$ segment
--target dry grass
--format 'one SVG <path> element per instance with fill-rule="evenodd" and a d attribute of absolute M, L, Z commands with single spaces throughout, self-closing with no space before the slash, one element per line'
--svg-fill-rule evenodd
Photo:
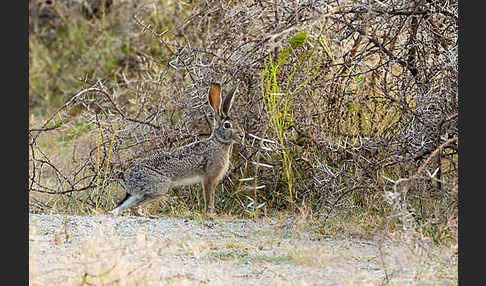
<path fill-rule="evenodd" d="M 351 238 L 327 239 L 321 235 L 318 240 L 316 235 L 298 226 L 281 226 L 277 221 L 263 220 L 256 222 L 235 219 L 217 220 L 210 229 L 194 222 L 180 219 L 162 219 L 157 221 L 141 220 L 136 223 L 136 228 L 127 230 L 130 217 L 68 217 L 59 219 L 49 227 L 58 230 L 53 233 L 42 233 L 47 229 L 48 217 L 38 217 L 31 219 L 29 250 L 30 267 L 29 271 L 30 285 L 50 285 L 58 283 L 67 285 L 275 285 L 457 285 L 457 249 L 450 247 L 417 244 L 415 240 L 399 239 L 368 240 Z"/>

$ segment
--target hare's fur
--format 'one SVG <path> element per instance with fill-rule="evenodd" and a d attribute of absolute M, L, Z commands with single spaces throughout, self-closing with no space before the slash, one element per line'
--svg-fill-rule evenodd
<path fill-rule="evenodd" d="M 204 140 L 195 142 L 172 150 L 168 152 L 159 152 L 138 161 L 128 172 L 126 180 L 126 196 L 111 213 L 116 215 L 128 208 L 133 209 L 150 201 L 157 199 L 168 192 L 173 187 L 202 183 L 205 206 L 205 213 L 214 213 L 214 195 L 216 187 L 228 170 L 230 155 L 233 143 L 240 143 L 243 133 L 227 115 L 231 107 L 235 89 L 223 99 L 220 86 L 213 83 L 209 89 L 208 100 L 215 114 L 213 130 L 211 136 Z"/>

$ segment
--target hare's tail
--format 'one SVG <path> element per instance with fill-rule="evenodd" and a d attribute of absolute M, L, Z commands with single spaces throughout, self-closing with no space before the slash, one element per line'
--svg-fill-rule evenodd
<path fill-rule="evenodd" d="M 115 209 L 110 212 L 110 213 L 115 215 L 119 213 L 122 210 L 128 208 L 129 204 L 130 206 L 132 202 L 131 201 L 133 200 L 132 195 L 131 195 L 128 193 L 126 193 L 125 197 L 120 201 Z"/>

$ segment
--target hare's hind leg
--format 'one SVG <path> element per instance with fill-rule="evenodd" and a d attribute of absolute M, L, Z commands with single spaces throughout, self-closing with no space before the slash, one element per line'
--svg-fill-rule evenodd
<path fill-rule="evenodd" d="M 151 176 L 149 177 L 141 178 L 139 177 L 135 184 L 129 181 L 127 183 L 127 194 L 125 198 L 121 201 L 115 209 L 109 213 L 116 215 L 122 211 L 126 209 L 130 209 L 134 210 L 136 207 L 154 200 L 167 193 L 171 184 L 166 179 L 162 179 Z"/>
<path fill-rule="evenodd" d="M 126 209 L 130 209 L 136 213 L 137 215 L 138 213 L 135 209 L 140 206 L 155 200 L 162 196 L 162 194 L 156 193 L 146 193 L 144 194 L 139 194 L 133 195 L 127 194 L 127 196 L 121 201 L 117 207 L 110 212 L 111 214 L 116 215 L 117 215 L 122 211 Z"/>

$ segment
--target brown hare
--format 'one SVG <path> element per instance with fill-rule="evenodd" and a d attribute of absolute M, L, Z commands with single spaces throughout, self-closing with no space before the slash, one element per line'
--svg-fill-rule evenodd
<path fill-rule="evenodd" d="M 212 132 L 209 138 L 180 147 L 167 152 L 158 152 L 148 157 L 139 160 L 129 169 L 126 179 L 126 196 L 110 213 L 116 215 L 126 209 L 133 209 L 141 205 L 158 198 L 167 193 L 173 187 L 201 183 L 204 196 L 204 214 L 214 214 L 214 197 L 216 187 L 228 170 L 231 151 L 234 143 L 241 143 L 244 135 L 242 131 L 228 115 L 232 104 L 236 87 L 223 99 L 221 86 L 216 83 L 211 83 L 208 94 L 208 101 L 214 113 L 214 123 Z"/>

